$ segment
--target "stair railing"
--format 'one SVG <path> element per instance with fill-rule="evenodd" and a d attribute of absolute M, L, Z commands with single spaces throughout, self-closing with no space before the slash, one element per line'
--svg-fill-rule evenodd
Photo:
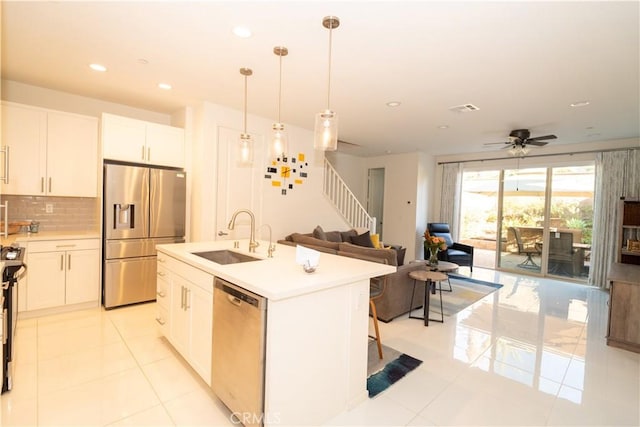
<path fill-rule="evenodd" d="M 324 173 L 323 192 L 327 198 L 331 201 L 335 208 L 339 212 L 352 228 L 365 228 L 369 230 L 372 235 L 376 232 L 376 219 L 368 214 L 366 210 L 358 200 L 335 169 L 326 158 L 324 164 Z"/>

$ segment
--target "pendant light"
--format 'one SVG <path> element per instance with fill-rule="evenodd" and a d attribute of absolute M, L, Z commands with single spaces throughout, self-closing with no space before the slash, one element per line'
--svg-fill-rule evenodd
<path fill-rule="evenodd" d="M 275 159 L 282 156 L 282 158 L 286 157 L 288 146 L 288 140 L 287 135 L 284 129 L 284 125 L 281 121 L 281 113 L 282 85 L 282 57 L 288 55 L 288 49 L 282 46 L 278 46 L 273 49 L 274 54 L 279 57 L 279 82 L 278 105 L 278 121 L 272 125 L 273 133 L 270 148 L 271 151 L 270 158 Z"/>
<path fill-rule="evenodd" d="M 322 112 L 316 114 L 315 124 L 314 147 L 316 150 L 331 151 L 335 151 L 337 148 L 338 135 L 337 134 L 338 119 L 336 113 L 330 109 L 331 76 L 332 42 L 332 30 L 339 27 L 340 21 L 336 16 L 328 16 L 324 18 L 322 23 L 325 28 L 329 29 L 329 50 L 328 73 L 327 109 Z"/>
<path fill-rule="evenodd" d="M 239 166 L 251 166 L 253 161 L 253 142 L 251 137 L 247 132 L 247 77 L 252 75 L 252 70 L 248 68 L 240 68 L 240 72 L 244 77 L 244 105 L 243 128 L 243 133 L 241 133 L 239 142 L 237 156 L 237 162 Z"/>

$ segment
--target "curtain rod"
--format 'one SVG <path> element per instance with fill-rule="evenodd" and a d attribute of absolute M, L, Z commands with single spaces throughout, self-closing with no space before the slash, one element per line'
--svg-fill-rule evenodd
<path fill-rule="evenodd" d="M 621 151 L 636 150 L 640 149 L 640 147 L 626 147 L 624 148 L 597 150 L 582 151 L 573 153 L 572 152 L 566 153 L 553 153 L 533 155 L 528 155 L 521 158 L 531 158 L 544 157 L 565 155 L 569 155 L 571 156 L 580 154 L 591 153 L 597 153 L 610 152 Z M 492 158 L 478 159 L 468 160 L 452 161 L 438 162 L 437 165 L 452 164 L 461 163 L 480 162 L 498 160 L 510 160 L 519 157 L 501 157 L 499 158 Z"/>

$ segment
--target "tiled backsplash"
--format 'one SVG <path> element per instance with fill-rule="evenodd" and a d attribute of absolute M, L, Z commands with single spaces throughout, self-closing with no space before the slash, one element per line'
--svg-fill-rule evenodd
<path fill-rule="evenodd" d="M 39 221 L 39 231 L 99 231 L 100 207 L 100 199 L 96 198 L 61 197 L 24 196 L 6 195 L 1 195 L 2 202 L 8 201 L 8 212 L 9 222 L 24 221 Z M 52 212 L 47 214 L 47 205 L 50 205 Z"/>

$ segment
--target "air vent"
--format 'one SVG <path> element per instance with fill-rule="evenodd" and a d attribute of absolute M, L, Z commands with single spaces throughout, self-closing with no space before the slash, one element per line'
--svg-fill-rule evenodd
<path fill-rule="evenodd" d="M 478 109 L 480 108 L 472 104 L 462 104 L 464 105 L 460 105 L 449 108 L 450 111 L 461 113 L 466 113 L 476 111 L 480 110 Z"/>

